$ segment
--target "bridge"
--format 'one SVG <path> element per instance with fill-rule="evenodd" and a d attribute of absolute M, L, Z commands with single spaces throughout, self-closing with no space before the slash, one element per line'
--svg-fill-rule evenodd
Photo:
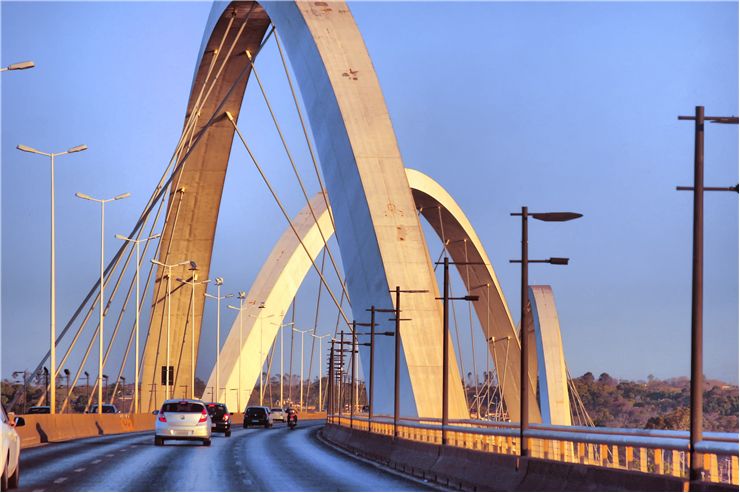
<path fill-rule="evenodd" d="M 198 56 L 182 132 L 170 160 L 138 218 L 106 265 L 101 250 L 101 273 L 62 330 L 55 334 L 53 294 L 51 348 L 32 373 L 48 365 L 52 383 L 81 350 L 82 355 L 62 394 L 50 383 L 37 405 L 50 405 L 50 416 L 28 417 L 26 429 L 19 429 L 26 445 L 50 444 L 23 451 L 28 489 L 103 489 L 112 481 L 121 489 L 407 490 L 434 487 L 461 489 L 685 489 L 735 490 L 738 484 L 738 434 L 595 428 L 568 374 L 553 286 L 528 283 L 528 263 L 567 264 L 568 258 L 528 259 L 527 236 L 528 220 L 563 222 L 581 217 L 575 213 L 515 212 L 522 225 L 522 302 L 517 326 L 486 249 L 466 213 L 438 179 L 406 166 L 402 158 L 374 66 L 348 7 L 340 2 L 235 2 L 214 4 Z M 249 289 L 231 294 L 220 292 L 224 281 L 211 268 L 221 198 L 234 144 L 243 147 L 285 221 L 285 228 Z M 239 416 L 247 404 L 278 405 L 293 402 L 310 420 L 298 432 L 239 430 L 231 440 L 217 441 L 217 453 L 176 446 L 163 455 L 151 446 L 152 412 L 166 399 L 183 397 L 223 402 Z M 239 123 L 247 84 L 257 84 L 306 204 L 292 216 Z M 304 136 L 313 176 L 302 176 L 256 64 L 268 43 L 275 44 Z M 134 367 L 132 394 L 120 416 L 88 415 L 72 414 L 73 397 L 97 344 L 97 376 L 82 408 L 111 401 L 124 389 L 126 365 Z M 309 275 L 317 278 L 316 320 L 322 295 L 336 311 L 335 327 L 298 329 L 295 322 L 296 299 Z M 294 390 L 293 371 L 283 368 L 286 332 L 293 352 L 295 338 L 309 337 L 311 350 L 321 355 L 316 384 L 301 362 L 299 388 Z M 210 297 L 218 312 L 217 359 L 206 381 L 199 384 L 195 374 L 204 339 L 203 317 Z M 476 347 L 470 349 L 472 363 L 463 360 L 454 302 L 465 301 L 470 331 L 485 341 L 485 362 L 478 366 Z M 220 318 L 228 308 L 236 315 L 222 339 Z M 126 346 L 116 366 L 114 344 L 119 336 Z M 475 376 L 472 395 L 465 383 L 466 363 Z M 251 450 L 268 450 L 259 462 L 249 460 Z M 126 339 L 127 309 L 137 314 Z M 185 475 L 167 473 L 172 463 L 182 464 Z M 203 484 L 206 471 L 218 480 Z M 309 410 L 309 392 L 319 396 Z M 273 389 L 274 375 L 279 375 L 279 392 Z M 485 363 L 484 382 L 476 378 Z M 114 375 L 109 392 L 106 373 Z M 134 478 L 129 471 L 147 470 Z"/>

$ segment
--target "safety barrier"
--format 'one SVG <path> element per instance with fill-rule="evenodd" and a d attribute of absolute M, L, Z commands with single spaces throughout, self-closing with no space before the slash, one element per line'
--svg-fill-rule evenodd
<path fill-rule="evenodd" d="M 679 431 L 581 427 L 532 424 L 525 435 L 532 458 L 558 462 L 665 476 L 686 480 L 688 476 L 689 432 Z M 492 422 L 477 420 L 452 420 L 444 429 L 449 447 L 510 456 L 518 456 L 520 443 L 518 423 Z M 703 458 L 703 481 L 738 486 L 738 433 L 706 432 L 698 446 Z M 439 419 L 403 418 L 398 421 L 397 434 L 400 440 L 437 445 L 442 445 L 443 428 Z M 389 437 L 394 435 L 394 420 L 388 416 L 373 417 L 372 421 L 365 416 L 331 415 L 327 421 L 332 424 Z"/>
<path fill-rule="evenodd" d="M 26 448 L 49 442 L 57 442 L 102 435 L 108 435 L 153 430 L 155 416 L 151 414 L 61 414 L 35 414 L 31 415 L 23 415 L 25 422 L 25 426 L 15 428 L 21 440 L 21 447 Z"/>

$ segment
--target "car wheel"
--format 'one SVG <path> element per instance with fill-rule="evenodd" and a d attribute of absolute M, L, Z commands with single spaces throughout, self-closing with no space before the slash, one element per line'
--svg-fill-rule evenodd
<path fill-rule="evenodd" d="M 203 441 L 203 445 L 206 446 L 210 446 L 211 444 L 211 440 L 209 439 L 204 439 Z"/>
<path fill-rule="evenodd" d="M 225 437 L 229 437 L 231 436 L 231 432 L 230 430 L 225 432 Z"/>
<path fill-rule="evenodd" d="M 8 487 L 9 489 L 13 489 L 18 488 L 19 484 L 20 468 L 20 462 L 17 463 L 14 474 L 10 477 L 8 479 Z"/>
<path fill-rule="evenodd" d="M 8 489 L 8 475 L 9 457 L 9 453 L 5 464 L 5 465 L 3 469 L 1 478 L 0 479 L 0 487 L 3 491 L 7 491 Z"/>
<path fill-rule="evenodd" d="M 248 424 L 246 423 L 244 423 L 243 426 L 244 429 L 247 429 L 248 428 Z"/>
<path fill-rule="evenodd" d="M 160 437 L 155 437 L 155 438 L 154 442 L 155 446 L 162 446 L 164 442 L 164 440 Z"/>

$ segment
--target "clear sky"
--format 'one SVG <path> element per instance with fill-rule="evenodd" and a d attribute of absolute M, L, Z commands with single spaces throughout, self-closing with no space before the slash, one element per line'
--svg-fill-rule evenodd
<path fill-rule="evenodd" d="M 467 213 L 487 249 L 515 320 L 519 304 L 519 269 L 507 260 L 519 257 L 520 223 L 508 214 L 527 204 L 531 210 L 574 210 L 585 218 L 569 224 L 532 223 L 530 230 L 531 257 L 568 256 L 569 267 L 532 266 L 529 282 L 554 286 L 567 360 L 572 374 L 606 371 L 623 379 L 688 375 L 691 285 L 691 194 L 673 188 L 693 182 L 693 124 L 675 119 L 703 104 L 709 114 L 738 115 L 738 4 L 729 2 L 591 3 L 366 3 L 350 4 L 376 68 L 406 165 L 424 171 L 445 186 Z M 170 156 L 179 134 L 210 3 L 2 2 L 2 65 L 32 58 L 36 69 L 2 74 L 2 376 L 35 366 L 48 348 L 49 226 L 48 161 L 15 150 L 16 143 L 56 152 L 84 142 L 90 150 L 57 160 L 58 326 L 62 327 L 97 276 L 99 248 L 99 209 L 72 196 L 78 190 L 101 198 L 131 191 L 132 197 L 108 207 L 106 217 L 107 257 L 118 245 L 112 234 L 128 232 Z M 226 290 L 247 289 L 286 224 L 240 148 L 234 148 L 222 205 L 211 274 L 224 276 Z M 738 196 L 717 192 L 706 197 L 705 328 L 705 374 L 738 382 Z M 248 88 L 241 125 L 278 184 L 293 215 L 303 206 L 254 83 Z M 738 126 L 706 125 L 706 183 L 725 187 L 738 182 Z M 290 141 L 300 148 L 300 131 L 272 43 L 257 62 Z M 205 379 L 214 359 L 214 348 L 204 344 L 198 372 Z M 312 325 L 311 301 L 300 301 L 300 326 Z M 213 330 L 213 306 L 207 306 L 205 335 Z M 304 171 L 309 169 L 305 151 L 295 150 Z M 327 325 L 337 315 L 327 307 L 321 321 Z M 430 242 L 433 257 L 438 254 L 438 243 Z M 315 292 L 316 278 L 306 280 Z"/>

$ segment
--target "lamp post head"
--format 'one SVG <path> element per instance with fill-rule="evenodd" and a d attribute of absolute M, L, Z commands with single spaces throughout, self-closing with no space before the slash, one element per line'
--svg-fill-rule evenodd
<path fill-rule="evenodd" d="M 46 154 L 42 152 L 35 149 L 31 147 L 20 144 L 15 147 L 19 150 L 25 152 L 40 154 Z"/>
<path fill-rule="evenodd" d="M 88 149 L 88 147 L 87 146 L 83 144 L 84 145 L 79 145 L 68 149 L 67 153 L 72 153 L 84 151 Z"/>
<path fill-rule="evenodd" d="M 223 285 L 223 278 L 221 277 L 216 277 L 215 282 L 216 285 L 219 286 Z"/>
<path fill-rule="evenodd" d="M 568 212 L 550 212 L 546 213 L 534 213 L 528 214 L 532 217 L 539 220 L 547 222 L 563 222 L 573 220 L 582 217 L 582 214 L 578 213 Z"/>
<path fill-rule="evenodd" d="M 238 294 L 237 298 L 240 299 L 246 299 L 246 292 L 244 291 L 239 291 Z"/>
<path fill-rule="evenodd" d="M 127 198 L 131 195 L 129 192 L 128 192 L 121 194 L 114 197 L 113 200 L 119 200 Z"/>
<path fill-rule="evenodd" d="M 75 195 L 77 197 L 82 199 L 94 201 L 94 199 L 90 196 L 86 194 L 80 192 L 76 192 Z"/>
<path fill-rule="evenodd" d="M 119 234 L 115 234 L 115 238 L 119 239 L 120 240 L 127 241 L 130 239 L 127 237 Z"/>
<path fill-rule="evenodd" d="M 479 295 L 468 295 L 464 296 L 464 298 L 465 301 L 479 301 Z"/>
<path fill-rule="evenodd" d="M 70 374 L 70 370 L 65 368 L 64 370 L 64 374 L 67 376 L 71 375 Z"/>
<path fill-rule="evenodd" d="M 569 259 L 570 258 L 564 258 L 552 257 L 549 259 L 549 263 L 553 265 L 568 265 Z"/>
<path fill-rule="evenodd" d="M 22 70 L 29 69 L 35 67 L 35 65 L 33 61 L 24 61 L 22 62 L 18 62 L 7 66 L 7 70 Z"/>

